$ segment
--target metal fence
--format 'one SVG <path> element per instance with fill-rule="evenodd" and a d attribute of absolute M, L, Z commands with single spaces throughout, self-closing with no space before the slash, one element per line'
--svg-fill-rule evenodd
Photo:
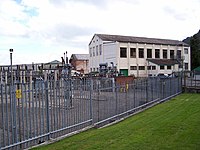
<path fill-rule="evenodd" d="M 200 71 L 195 71 L 195 70 L 193 71 L 185 71 L 181 74 L 183 74 L 182 77 L 182 85 L 184 92 L 199 93 L 200 93 Z"/>
<path fill-rule="evenodd" d="M 70 78 L 62 78 L 58 80 L 51 80 L 27 83 L 16 83 L 12 86 L 9 84 L 0 84 L 0 149 L 25 149 L 51 139 L 82 129 L 86 127 L 95 125 L 97 126 L 106 124 L 126 116 L 138 110 L 146 107 L 152 104 L 163 101 L 181 93 L 181 78 L 170 78 L 166 79 L 152 78 L 137 79 L 130 83 L 126 83 L 118 86 L 114 79 L 106 78 L 97 79 L 87 78 L 78 78 L 74 79 Z"/>

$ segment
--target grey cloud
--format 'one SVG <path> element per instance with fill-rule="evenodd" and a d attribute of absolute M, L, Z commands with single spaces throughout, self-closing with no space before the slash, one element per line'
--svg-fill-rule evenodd
<path fill-rule="evenodd" d="M 64 39 L 72 39 L 78 36 L 85 36 L 94 32 L 97 29 L 91 28 L 85 28 L 76 26 L 61 24 L 56 25 L 50 32 L 52 33 L 47 33 L 51 36 L 55 36 L 58 40 L 61 39 L 61 40 Z"/>
<path fill-rule="evenodd" d="M 85 36 L 83 37 L 91 36 L 95 33 L 101 30 L 94 28 L 87 28 L 76 26 L 61 24 L 59 24 L 57 25 L 50 29 L 48 29 L 44 31 L 36 32 L 32 32 L 32 33 L 28 35 L 30 36 L 28 37 L 33 36 L 36 38 L 45 40 L 50 41 L 54 44 L 52 45 L 65 45 L 74 47 L 78 47 L 80 48 L 88 45 L 89 41 L 88 42 L 82 41 L 76 41 L 76 37 L 78 37 Z"/>
<path fill-rule="evenodd" d="M 88 45 L 89 41 L 88 42 L 82 41 L 76 41 L 76 37 L 80 37 L 82 36 L 86 37 L 91 36 L 95 33 L 100 31 L 100 29 L 95 28 L 91 28 L 87 27 L 87 28 L 77 26 L 62 24 L 58 24 L 53 27 L 49 29 L 47 29 L 40 31 L 31 31 L 23 35 L 18 36 L 20 39 L 20 37 L 23 39 L 29 39 L 33 41 L 50 41 L 51 44 L 60 46 L 63 45 L 74 47 L 80 47 L 78 48 L 85 47 Z"/>

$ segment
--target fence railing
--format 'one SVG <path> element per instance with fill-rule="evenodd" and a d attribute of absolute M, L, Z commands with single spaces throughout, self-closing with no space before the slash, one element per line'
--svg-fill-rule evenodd
<path fill-rule="evenodd" d="M 182 82 L 183 90 L 186 92 L 198 92 L 199 94 L 200 90 L 200 71 L 186 71 L 184 72 L 183 73 Z"/>
<path fill-rule="evenodd" d="M 126 116 L 140 109 L 150 105 L 167 99 L 181 93 L 181 78 L 170 78 L 166 79 L 152 78 L 137 79 L 132 82 L 121 85 L 116 84 L 115 80 L 111 78 L 99 79 L 84 78 L 82 79 L 62 78 L 58 80 L 50 80 L 27 83 L 16 83 L 12 86 L 9 84 L 0 84 L 0 149 L 24 149 L 48 140 L 52 138 L 56 138 L 61 136 L 84 128 L 90 126 L 97 125 L 103 125 Z"/>

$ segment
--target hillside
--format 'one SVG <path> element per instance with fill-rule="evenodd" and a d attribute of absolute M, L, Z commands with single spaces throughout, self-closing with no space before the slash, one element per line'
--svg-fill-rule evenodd
<path fill-rule="evenodd" d="M 188 37 L 182 41 L 190 45 L 191 49 L 191 65 L 192 69 L 196 68 L 196 67 L 200 66 L 200 29 L 199 32 L 190 37 Z"/>

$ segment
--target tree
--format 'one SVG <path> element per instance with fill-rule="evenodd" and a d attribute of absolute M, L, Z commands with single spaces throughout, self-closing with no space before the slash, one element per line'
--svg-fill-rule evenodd
<path fill-rule="evenodd" d="M 182 41 L 190 45 L 191 49 L 191 66 L 192 70 L 197 67 L 200 66 L 200 29 L 199 32 L 191 37 L 189 37 Z"/>

